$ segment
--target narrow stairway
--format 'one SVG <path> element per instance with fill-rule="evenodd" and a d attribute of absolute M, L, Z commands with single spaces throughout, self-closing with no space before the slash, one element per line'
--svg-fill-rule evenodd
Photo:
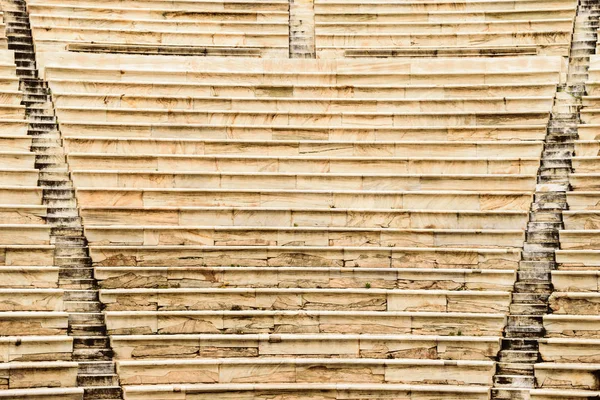
<path fill-rule="evenodd" d="M 315 39 L 315 23 L 314 0 L 290 0 L 289 19 L 289 52 L 290 58 L 316 58 Z"/>
<path fill-rule="evenodd" d="M 543 315 L 549 313 L 548 300 L 552 292 L 551 271 L 556 268 L 555 251 L 560 248 L 559 231 L 563 226 L 562 212 L 568 208 L 566 193 L 569 189 L 569 175 L 572 171 L 571 158 L 574 154 L 574 142 L 578 136 L 579 112 L 588 74 L 590 55 L 595 54 L 600 4 L 596 1 L 580 0 L 577 11 L 572 40 L 566 84 L 558 87 L 546 135 L 537 184 L 526 233 L 526 239 L 514 289 L 508 322 L 504 332 L 492 394 L 494 400 L 517 399 L 529 399 L 529 389 L 535 388 L 534 364 L 541 361 L 538 340 L 544 337 Z"/>
<path fill-rule="evenodd" d="M 69 313 L 69 335 L 73 337 L 73 361 L 79 361 L 78 385 L 84 388 L 84 400 L 101 399 L 122 399 L 122 393 L 116 373 L 98 291 L 78 209 L 61 137 L 49 89 L 46 83 L 38 77 L 34 48 L 26 5 L 23 0 L 11 0 L 3 5 L 7 27 L 8 46 L 14 53 L 21 90 L 24 94 L 23 102 L 29 123 L 28 134 L 32 136 L 32 150 L 36 155 L 36 167 L 40 171 L 38 184 L 43 190 L 43 202 L 48 208 L 47 222 L 51 227 L 51 240 L 55 247 L 54 264 L 59 267 L 59 287 L 64 289 L 65 311 Z"/>

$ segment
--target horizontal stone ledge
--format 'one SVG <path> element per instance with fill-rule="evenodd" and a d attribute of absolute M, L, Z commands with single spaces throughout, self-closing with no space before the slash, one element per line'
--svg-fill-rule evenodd
<path fill-rule="evenodd" d="M 22 400 L 35 399 L 46 400 L 50 399 L 59 400 L 83 400 L 83 388 L 42 388 L 40 389 L 34 388 L 22 389 L 0 390 L 0 399 L 5 398 L 11 400 Z"/>
<path fill-rule="evenodd" d="M 439 399 L 440 394 L 449 400 L 451 395 L 457 400 L 489 400 L 490 388 L 461 385 L 414 385 L 392 384 L 344 384 L 340 383 L 324 384 L 307 383 L 299 384 L 258 384 L 236 383 L 234 384 L 202 384 L 180 385 L 135 385 L 125 386 L 123 389 L 128 399 L 135 400 L 142 400 L 154 395 L 169 396 L 169 392 L 173 394 L 172 399 L 185 399 L 187 394 L 194 395 L 200 395 L 204 393 L 210 396 L 220 393 L 235 392 L 233 393 L 256 392 L 261 394 L 270 393 L 276 394 L 297 392 L 301 395 L 313 391 L 321 395 L 325 392 L 333 392 L 333 399 L 344 400 L 351 398 L 352 394 L 356 392 L 362 395 L 369 393 L 377 399 L 380 394 L 382 399 L 394 395 L 397 399 L 406 400 L 411 399 L 413 395 L 418 395 L 422 400 Z M 200 400 L 210 400 L 209 396 Z"/>
<path fill-rule="evenodd" d="M 511 270 L 427 269 L 421 268 L 407 269 L 385 268 L 329 268 L 307 267 L 157 267 L 95 267 L 95 276 L 102 289 L 131 288 L 152 288 L 231 287 L 244 287 L 255 288 L 284 287 L 357 288 L 371 287 L 378 288 L 464 290 L 510 290 L 514 284 L 516 271 Z"/>

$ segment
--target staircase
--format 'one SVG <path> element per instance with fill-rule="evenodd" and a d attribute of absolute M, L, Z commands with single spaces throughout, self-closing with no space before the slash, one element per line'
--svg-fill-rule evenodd
<path fill-rule="evenodd" d="M 507 324 L 505 328 L 491 398 L 496 400 L 515 399 L 529 399 L 529 389 L 535 388 L 534 364 L 541 361 L 538 340 L 544 336 L 543 315 L 549 313 L 548 298 L 552 292 L 551 271 L 556 268 L 555 251 L 560 248 L 559 230 L 563 228 L 562 211 L 568 208 L 566 193 L 569 189 L 569 175 L 572 171 L 571 158 L 574 154 L 574 141 L 578 136 L 579 112 L 588 74 L 590 55 L 595 53 L 600 3 L 593 1 L 581 0 L 578 6 L 574 29 L 566 84 L 558 87 L 546 136 L 534 199 L 531 209 L 522 258 L 520 262 Z"/>
<path fill-rule="evenodd" d="M 51 241 L 55 245 L 54 264 L 59 267 L 59 287 L 64 289 L 65 311 L 69 313 L 69 335 L 73 337 L 74 349 L 72 359 L 79 362 L 78 385 L 84 388 L 84 399 L 123 399 L 115 369 L 99 296 L 81 220 L 79 216 L 75 195 L 48 86 L 37 74 L 34 48 L 26 5 L 23 0 L 11 0 L 3 2 L 9 48 L 14 51 L 18 75 L 29 125 L 28 134 L 32 136 L 32 150 L 36 155 L 36 166 L 39 170 L 39 185 L 43 190 L 43 202 L 48 208 L 47 222 L 51 227 Z"/>
<path fill-rule="evenodd" d="M 289 41 L 289 48 L 290 58 L 316 58 L 315 39 L 315 28 L 314 5 L 314 0 L 290 0 Z"/>

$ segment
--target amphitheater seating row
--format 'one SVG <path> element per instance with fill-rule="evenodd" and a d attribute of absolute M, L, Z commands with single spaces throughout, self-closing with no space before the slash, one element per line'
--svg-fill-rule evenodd
<path fill-rule="evenodd" d="M 277 60 L 180 58 L 127 55 L 45 52 L 38 61 L 51 89 L 106 314 L 106 321 L 126 398 L 214 398 L 215 393 L 252 399 L 279 393 L 327 392 L 332 399 L 360 393 L 367 397 L 488 399 L 522 245 L 544 137 L 555 88 L 565 74 L 560 57 L 507 57 L 501 66 L 489 59 L 413 60 Z"/>
<path fill-rule="evenodd" d="M 28 7 L 31 17 L 32 31 L 37 51 L 52 51 L 68 47 L 82 51 L 106 51 L 147 54 L 156 53 L 211 55 L 229 55 L 251 57 L 270 57 L 287 58 L 289 53 L 289 5 L 287 1 L 275 0 L 253 1 L 177 1 L 155 0 L 128 2 L 119 0 L 101 2 L 74 0 L 63 1 L 45 0 L 28 1 Z"/>
<path fill-rule="evenodd" d="M 543 1 L 516 0 L 494 2 L 488 1 L 450 2 L 393 2 L 377 0 L 359 1 L 315 0 L 315 38 L 318 57 L 323 58 L 390 56 L 400 57 L 463 56 L 501 56 L 521 54 L 569 55 L 572 28 L 577 2 L 573 1 Z"/>

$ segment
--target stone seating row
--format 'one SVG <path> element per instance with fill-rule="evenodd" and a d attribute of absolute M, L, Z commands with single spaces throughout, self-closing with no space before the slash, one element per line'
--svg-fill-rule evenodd
<path fill-rule="evenodd" d="M 325 58 L 356 57 L 416 57 L 456 56 L 536 54 L 568 55 L 570 46 L 572 22 L 575 16 L 576 3 L 571 1 L 540 2 L 536 1 L 508 1 L 494 2 L 482 1 L 458 3 L 438 2 L 419 2 L 409 3 L 376 1 L 358 2 L 347 2 L 316 0 L 315 5 L 315 39 L 318 57 Z"/>
<path fill-rule="evenodd" d="M 85 45 L 93 43 L 96 51 L 142 53 L 156 51 L 177 51 L 191 56 L 198 49 L 214 51 L 223 55 L 251 55 L 253 50 L 257 56 L 287 58 L 289 50 L 289 3 L 280 1 L 242 2 L 218 1 L 151 1 L 131 3 L 118 1 L 99 4 L 91 1 L 69 2 L 59 2 L 40 0 L 27 3 L 31 15 L 32 35 L 38 51 L 50 51 L 70 49 L 85 51 Z M 135 49 L 140 45 L 151 47 Z"/>

